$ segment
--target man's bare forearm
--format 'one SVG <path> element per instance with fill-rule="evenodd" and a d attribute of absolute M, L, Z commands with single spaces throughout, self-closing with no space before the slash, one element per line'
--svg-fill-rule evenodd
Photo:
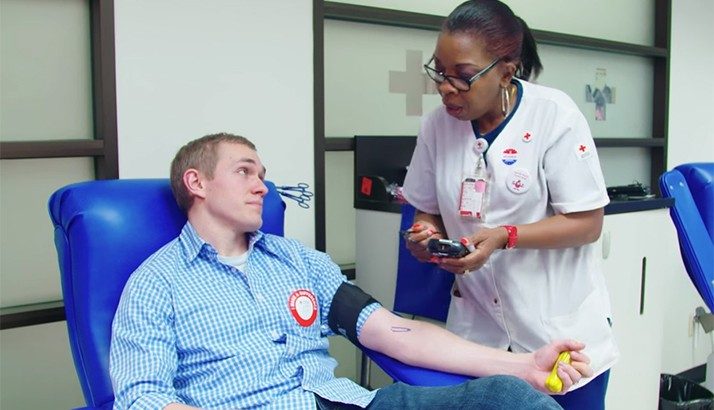
<path fill-rule="evenodd" d="M 398 317 L 385 310 L 375 311 L 363 328 L 360 337 L 360 342 L 372 349 L 379 351 L 407 364 L 477 377 L 499 374 L 507 374 L 525 378 L 528 367 L 527 355 L 518 355 L 505 351 L 479 345 L 468 341 L 438 326 L 425 322 L 406 319 Z M 376 329 L 377 326 L 384 326 L 392 335 L 376 335 L 385 329 Z"/>

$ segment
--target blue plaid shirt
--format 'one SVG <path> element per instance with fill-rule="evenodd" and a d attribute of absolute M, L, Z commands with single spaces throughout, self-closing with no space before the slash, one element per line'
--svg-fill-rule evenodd
<path fill-rule="evenodd" d="M 375 394 L 344 378 L 334 378 L 336 361 L 328 355 L 328 336 L 334 334 L 326 324 L 331 302 L 337 289 L 346 279 L 327 255 L 305 247 L 297 241 L 258 232 L 251 235 L 249 246 L 250 253 L 245 271 L 220 263 L 216 249 L 201 239 L 188 222 L 179 236 L 152 255 L 133 273 L 125 288 L 114 320 L 110 359 L 110 367 L 115 395 L 114 409 L 160 409 L 173 401 L 203 408 L 259 408 L 312 409 L 316 407 L 314 393 L 331 401 L 355 404 L 364 407 L 370 403 Z M 300 325 L 289 308 L 289 301 L 297 290 L 309 290 L 317 299 L 317 318 L 308 327 Z M 379 304 L 373 303 L 361 311 L 357 331 Z"/>

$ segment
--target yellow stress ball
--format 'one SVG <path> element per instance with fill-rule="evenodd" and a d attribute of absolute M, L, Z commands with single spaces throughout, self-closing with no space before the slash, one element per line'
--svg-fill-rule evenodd
<path fill-rule="evenodd" d="M 557 372 L 558 366 L 561 361 L 570 365 L 570 353 L 566 351 L 560 353 L 554 365 L 550 374 L 546 379 L 545 386 L 549 391 L 554 393 L 558 393 L 562 391 L 563 385 L 562 380 L 558 377 Z"/>

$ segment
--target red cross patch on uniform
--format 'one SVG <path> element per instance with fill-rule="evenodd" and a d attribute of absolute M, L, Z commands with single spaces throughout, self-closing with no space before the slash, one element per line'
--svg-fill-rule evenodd
<path fill-rule="evenodd" d="M 576 144 L 575 151 L 576 156 L 581 160 L 588 158 L 592 155 L 592 148 L 589 146 L 585 144 L 579 143 L 580 144 Z"/>

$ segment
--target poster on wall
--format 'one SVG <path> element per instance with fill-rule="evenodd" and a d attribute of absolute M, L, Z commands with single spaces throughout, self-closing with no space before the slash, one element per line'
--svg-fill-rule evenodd
<path fill-rule="evenodd" d="M 616 88 L 607 84 L 607 69 L 603 68 L 597 68 L 595 72 L 595 80 L 593 84 L 586 84 L 585 89 L 585 98 L 587 102 L 595 104 L 595 114 L 594 119 L 597 121 L 606 121 L 606 110 L 608 104 L 614 104 L 616 99 Z"/>

